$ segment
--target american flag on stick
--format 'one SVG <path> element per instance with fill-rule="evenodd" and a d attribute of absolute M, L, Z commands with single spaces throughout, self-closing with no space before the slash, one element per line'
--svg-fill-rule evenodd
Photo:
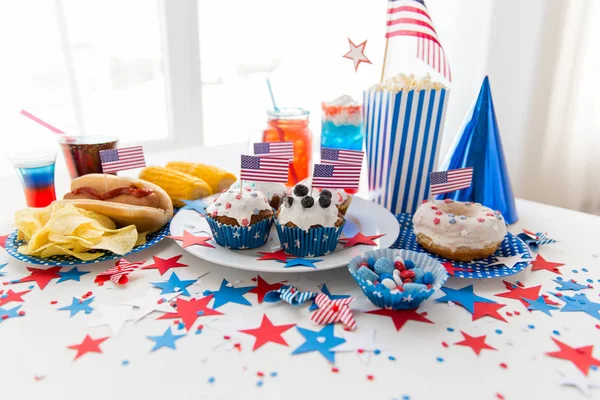
<path fill-rule="evenodd" d="M 288 183 L 289 158 L 273 157 L 266 157 L 243 155 L 241 157 L 241 180 L 271 182 L 277 182 Z"/>
<path fill-rule="evenodd" d="M 362 166 L 364 151 L 351 150 L 328 148 L 323 147 L 321 150 L 321 162 L 324 163 L 337 165 L 338 164 L 350 164 L 355 165 Z"/>
<path fill-rule="evenodd" d="M 431 195 L 441 194 L 461 189 L 470 187 L 473 175 L 473 167 L 444 171 L 432 172 L 430 175 L 430 183 Z"/>
<path fill-rule="evenodd" d="M 312 186 L 316 188 L 337 188 L 358 189 L 360 180 L 361 166 L 349 164 L 340 164 L 336 165 L 326 164 L 314 164 Z"/>
<path fill-rule="evenodd" d="M 289 141 L 285 142 L 270 142 L 254 143 L 254 155 L 261 157 L 277 157 L 293 159 L 294 155 L 293 142 Z"/>
<path fill-rule="evenodd" d="M 114 267 L 97 275 L 94 281 L 95 283 L 102 284 L 109 279 L 116 284 L 122 285 L 128 283 L 128 274 L 135 271 L 143 265 L 146 262 L 144 261 L 132 263 L 123 258 L 121 258 L 115 265 Z"/>
<path fill-rule="evenodd" d="M 397 37 L 413 37 L 416 43 L 416 57 L 429 65 L 451 82 L 451 71 L 445 53 L 428 12 L 424 0 L 388 0 L 386 39 Z M 386 44 L 386 57 L 387 55 L 387 42 Z"/>
<path fill-rule="evenodd" d="M 143 149 L 142 146 L 134 146 L 132 147 L 116 149 L 102 150 L 99 151 L 103 172 L 108 173 L 112 173 L 125 170 L 137 168 L 142 168 L 146 166 Z"/>

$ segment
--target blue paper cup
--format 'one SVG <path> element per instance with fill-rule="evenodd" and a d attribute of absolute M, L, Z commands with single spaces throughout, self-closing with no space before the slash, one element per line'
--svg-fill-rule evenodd
<path fill-rule="evenodd" d="M 325 255 L 334 251 L 338 243 L 338 239 L 342 231 L 345 222 L 339 227 L 331 227 L 311 228 L 306 230 L 296 227 L 291 228 L 280 224 L 275 218 L 275 224 L 281 245 L 283 246 L 286 252 L 292 255 L 300 257 L 316 257 Z"/>
<path fill-rule="evenodd" d="M 248 226 L 233 226 L 220 223 L 207 214 L 205 216 L 213 235 L 215 242 L 221 246 L 232 249 L 248 249 L 262 246 L 268 238 L 273 221 L 272 217 Z"/>
<path fill-rule="evenodd" d="M 365 140 L 368 171 L 369 195 L 371 200 L 383 206 L 394 214 L 403 213 L 414 213 L 423 199 L 427 198 L 429 191 L 429 174 L 435 170 L 442 133 L 448 94 L 446 89 L 428 89 L 426 90 L 406 90 L 395 93 L 387 91 L 376 91 L 370 90 L 363 93 L 363 112 L 365 127 Z"/>
<path fill-rule="evenodd" d="M 416 309 L 423 301 L 427 299 L 444 284 L 448 277 L 446 270 L 438 261 L 425 254 L 407 250 L 382 249 L 378 250 L 368 251 L 362 256 L 358 256 L 352 259 L 348 267 L 351 274 L 369 300 L 376 306 L 381 308 L 397 310 Z M 416 288 L 406 289 L 403 292 L 393 293 L 387 288 L 381 284 L 376 285 L 371 282 L 361 278 L 356 273 L 359 268 L 361 263 L 366 261 L 372 257 L 376 260 L 382 257 L 386 257 L 392 260 L 397 256 L 401 256 L 404 260 L 412 260 L 416 267 L 420 267 L 426 272 L 432 272 L 434 279 L 431 289 L 425 290 L 420 290 Z"/>

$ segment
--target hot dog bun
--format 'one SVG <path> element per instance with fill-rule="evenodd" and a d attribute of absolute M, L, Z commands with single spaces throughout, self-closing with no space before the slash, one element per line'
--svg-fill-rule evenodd
<path fill-rule="evenodd" d="M 109 217 L 119 226 L 135 225 L 139 232 L 154 232 L 162 228 L 173 217 L 173 205 L 171 199 L 163 189 L 151 183 L 140 179 L 101 174 L 88 174 L 71 181 L 71 191 L 85 187 L 91 188 L 101 193 L 107 192 L 114 189 L 133 186 L 137 188 L 148 188 L 153 190 L 152 196 L 157 195 L 149 204 L 155 204 L 158 199 L 158 207 L 154 207 L 138 205 L 139 201 L 132 196 L 118 196 L 113 198 L 119 202 L 108 200 L 98 200 L 82 198 L 64 199 L 60 201 Z M 131 204 L 127 204 L 127 197 L 131 197 Z"/>

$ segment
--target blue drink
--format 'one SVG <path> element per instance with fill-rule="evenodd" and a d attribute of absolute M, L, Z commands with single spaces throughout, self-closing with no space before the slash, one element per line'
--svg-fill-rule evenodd
<path fill-rule="evenodd" d="M 56 153 L 53 152 L 37 158 L 33 157 L 10 157 L 21 181 L 26 198 L 27 206 L 32 207 L 46 207 L 56 199 L 54 183 L 54 174 Z"/>
<path fill-rule="evenodd" d="M 342 96 L 329 103 L 325 102 L 322 103 L 322 121 L 321 144 L 324 147 L 353 150 L 362 150 L 363 144 L 362 109 L 362 104 L 353 100 L 350 96 Z"/>

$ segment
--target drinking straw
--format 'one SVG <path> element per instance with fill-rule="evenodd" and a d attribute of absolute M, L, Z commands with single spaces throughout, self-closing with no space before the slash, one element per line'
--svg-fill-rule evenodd
<path fill-rule="evenodd" d="M 66 134 L 63 131 L 44 121 L 30 113 L 25 110 L 21 109 L 20 114 L 21 114 L 28 118 L 52 131 L 57 134 Z"/>
<path fill-rule="evenodd" d="M 273 92 L 269 77 L 268 79 L 267 77 L 266 81 L 269 93 L 272 101 L 273 107 L 273 108 L 275 111 L 279 111 L 279 108 L 277 107 Z"/>

